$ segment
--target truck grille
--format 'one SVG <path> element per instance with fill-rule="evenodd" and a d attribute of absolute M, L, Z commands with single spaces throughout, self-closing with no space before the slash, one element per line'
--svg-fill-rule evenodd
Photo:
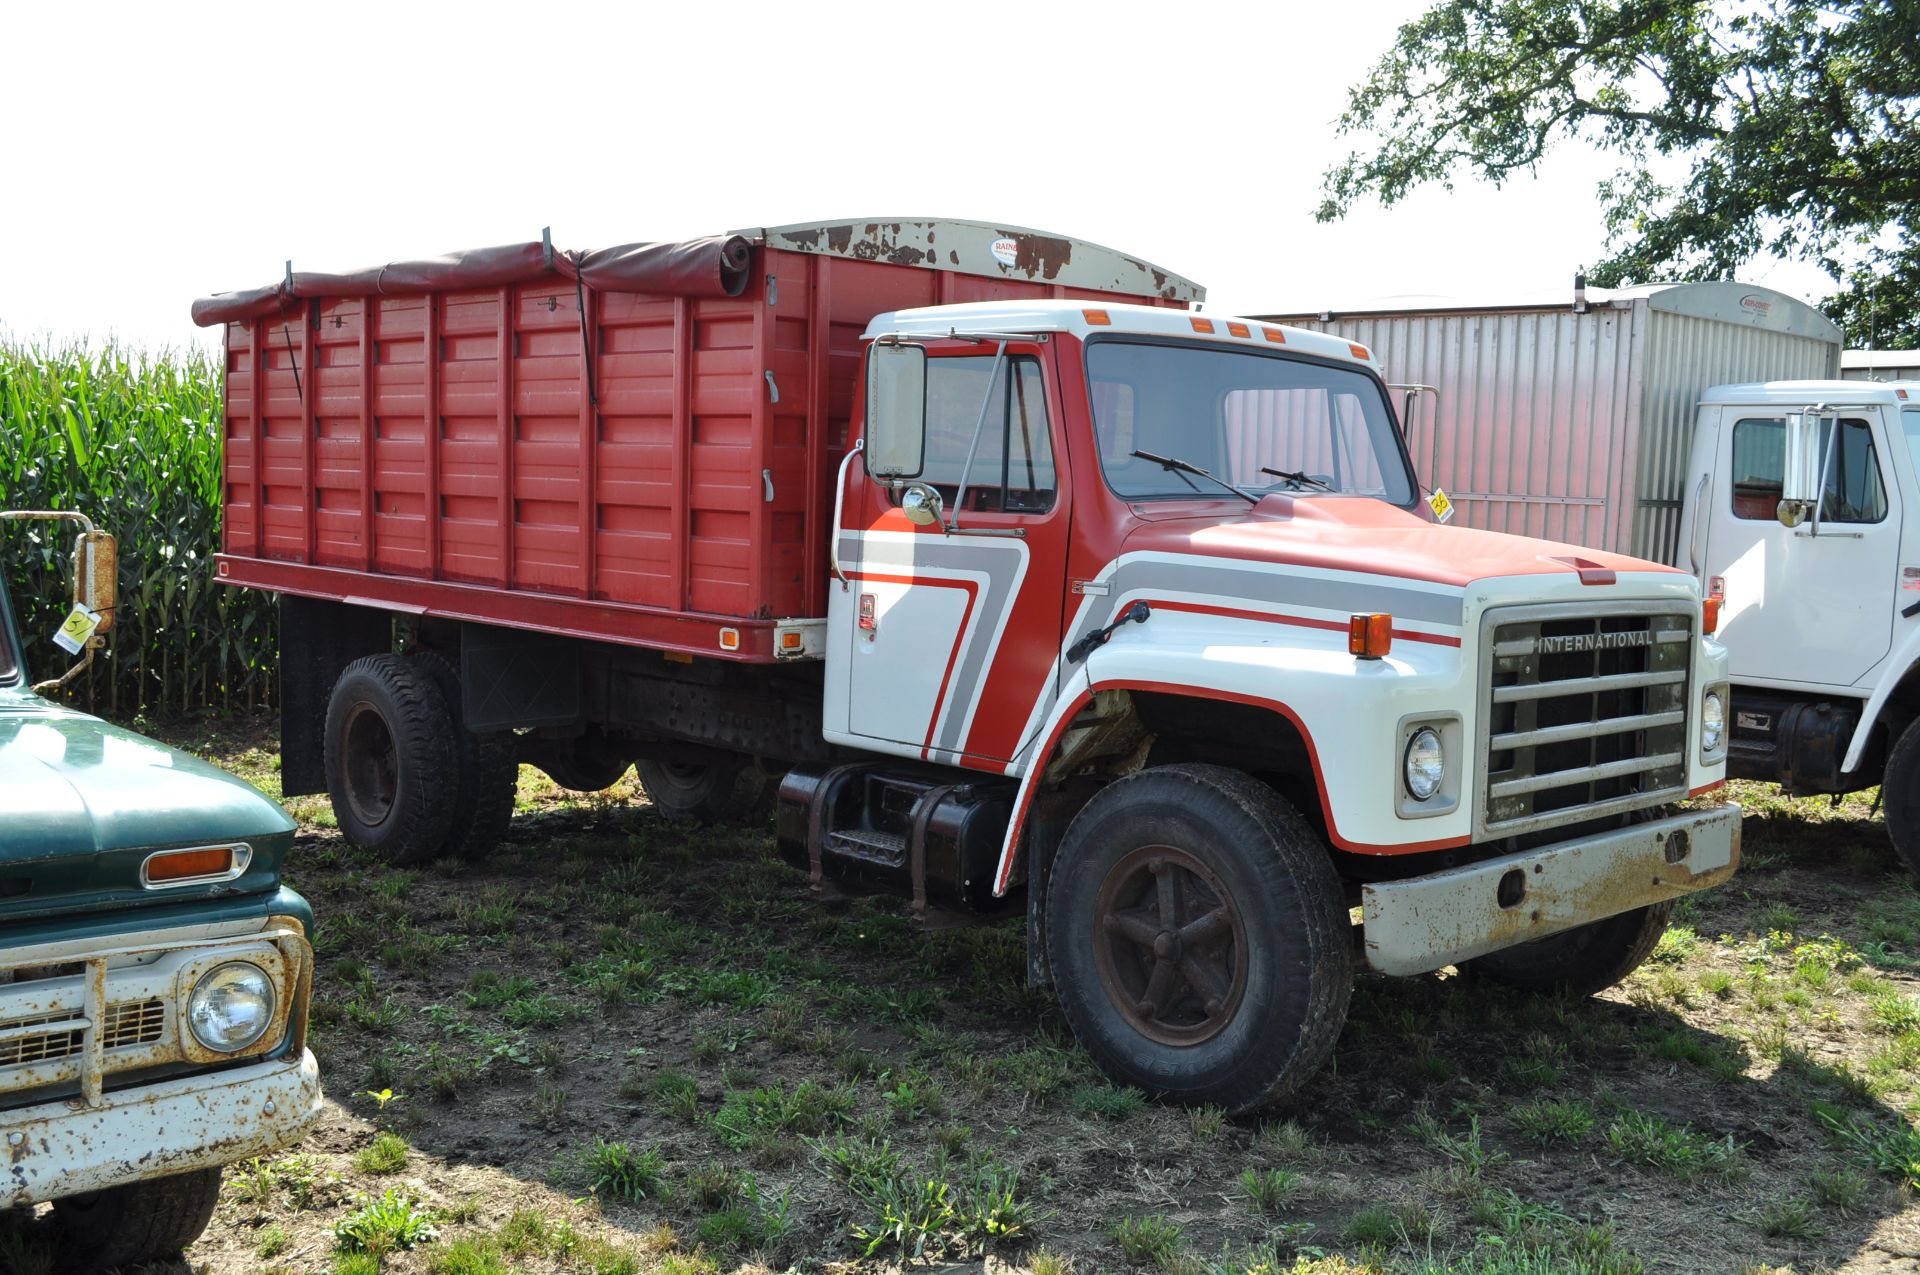
<path fill-rule="evenodd" d="M 1685 611 L 1630 603 L 1569 610 L 1545 607 L 1490 611 L 1482 625 L 1484 705 L 1479 737 L 1484 783 L 1480 823 L 1482 836 L 1515 835 L 1660 804 L 1686 796 L 1689 684 L 1693 647 L 1692 617 Z"/>
<path fill-rule="evenodd" d="M 51 1016 L 0 1022 L 0 1066 L 49 1061 L 78 1055 L 83 1049 L 85 1026 L 83 1015 L 77 1010 Z M 110 1050 L 148 1044 L 161 1039 L 167 1018 L 163 1001 L 156 999 L 110 1005 L 104 1017 L 103 1049 Z"/>

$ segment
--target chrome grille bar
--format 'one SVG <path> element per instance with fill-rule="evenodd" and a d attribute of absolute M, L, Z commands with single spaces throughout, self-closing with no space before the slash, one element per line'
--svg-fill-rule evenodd
<path fill-rule="evenodd" d="M 1662 713 L 1606 718 L 1591 723 L 1579 722 L 1525 732 L 1518 732 L 1492 736 L 1491 743 L 1494 750 L 1508 750 L 1637 731 L 1685 722 L 1685 711 L 1675 710 Z"/>

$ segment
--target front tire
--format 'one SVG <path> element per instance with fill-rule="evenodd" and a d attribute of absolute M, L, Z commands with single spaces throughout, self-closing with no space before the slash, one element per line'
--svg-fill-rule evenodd
<path fill-rule="evenodd" d="M 324 759 L 330 801 L 341 830 L 351 842 L 399 864 L 422 861 L 441 853 L 453 825 L 458 786 L 451 720 L 445 701 L 429 670 L 394 654 L 367 656 L 347 666 L 335 684 L 327 712 Z"/>
<path fill-rule="evenodd" d="M 222 1170 L 214 1168 L 174 1176 L 151 1179 L 56 1201 L 51 1216 L 67 1258 L 81 1257 L 89 1267 L 111 1267 L 170 1256 L 201 1237 L 217 1205 Z"/>
<path fill-rule="evenodd" d="M 1466 962 L 1462 972 L 1527 992 L 1588 997 L 1619 983 L 1645 962 L 1668 927 L 1674 904 L 1669 901 L 1643 907 L 1551 936 L 1507 948 Z"/>
<path fill-rule="evenodd" d="M 1046 896 L 1047 946 L 1058 996 L 1077 1037 L 1109 1078 L 1182 1103 L 1219 1105 L 1231 1113 L 1246 1112 L 1295 1092 L 1329 1062 L 1343 1025 L 1354 980 L 1351 925 L 1339 881 L 1319 839 L 1274 791 L 1243 773 L 1214 765 L 1180 764 L 1147 769 L 1111 783 L 1086 804 L 1071 824 L 1055 858 Z"/>
<path fill-rule="evenodd" d="M 1904 730 L 1888 755 L 1881 782 L 1881 802 L 1889 837 L 1898 856 L 1911 873 L 1920 876 L 1920 719 Z"/>

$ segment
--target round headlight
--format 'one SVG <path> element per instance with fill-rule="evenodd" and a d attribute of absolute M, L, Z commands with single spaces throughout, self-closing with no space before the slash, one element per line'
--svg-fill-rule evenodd
<path fill-rule="evenodd" d="M 1408 792 L 1417 800 L 1424 801 L 1432 797 L 1441 787 L 1445 773 L 1445 759 L 1439 734 L 1433 728 L 1422 728 L 1414 734 L 1408 744 L 1405 756 L 1405 781 Z"/>
<path fill-rule="evenodd" d="M 1701 734 L 1702 746 L 1708 753 L 1717 752 L 1725 740 L 1725 711 L 1721 694 L 1717 691 L 1709 691 L 1703 699 Z"/>
<path fill-rule="evenodd" d="M 271 979 L 261 968 L 248 962 L 234 961 L 219 966 L 205 974 L 196 984 L 189 1000 L 188 1020 L 193 1036 L 204 1048 L 217 1052 L 235 1053 L 256 1043 L 271 1025 L 276 997 Z"/>

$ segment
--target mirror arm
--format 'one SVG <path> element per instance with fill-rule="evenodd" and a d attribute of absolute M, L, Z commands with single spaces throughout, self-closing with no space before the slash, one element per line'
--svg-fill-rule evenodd
<path fill-rule="evenodd" d="M 943 528 L 948 535 L 954 534 L 958 527 L 958 513 L 963 507 L 972 464 L 975 458 L 986 420 L 993 404 L 995 387 L 1006 358 L 1007 341 L 1003 339 L 998 342 L 994 363 L 990 370 L 988 383 L 967 455 L 958 484 L 951 517 L 942 519 Z"/>

